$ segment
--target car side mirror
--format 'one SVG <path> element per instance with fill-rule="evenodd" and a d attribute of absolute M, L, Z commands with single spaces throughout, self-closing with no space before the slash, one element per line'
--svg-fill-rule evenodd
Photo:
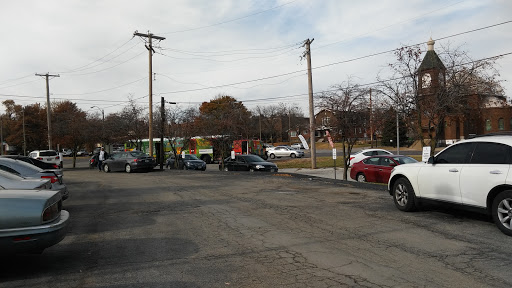
<path fill-rule="evenodd" d="M 427 162 L 429 164 L 435 164 L 435 160 L 434 156 L 430 156 Z"/>

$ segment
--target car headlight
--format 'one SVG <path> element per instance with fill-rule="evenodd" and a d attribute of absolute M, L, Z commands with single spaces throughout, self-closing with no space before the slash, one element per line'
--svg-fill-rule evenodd
<path fill-rule="evenodd" d="M 264 166 L 262 165 L 256 165 L 255 168 L 258 169 L 264 169 Z"/>
<path fill-rule="evenodd" d="M 185 162 L 186 167 L 187 166 L 191 166 L 193 164 L 190 162 Z"/>

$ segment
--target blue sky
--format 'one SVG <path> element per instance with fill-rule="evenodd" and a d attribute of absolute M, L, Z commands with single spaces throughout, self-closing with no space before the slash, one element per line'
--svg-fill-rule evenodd
<path fill-rule="evenodd" d="M 46 103 L 45 81 L 33 74 L 50 72 L 61 76 L 50 81 L 51 98 L 57 100 L 68 99 L 76 103 L 84 110 L 90 110 L 90 106 L 100 106 L 106 114 L 119 111 L 131 96 L 142 105 L 148 105 L 148 53 L 141 38 L 131 38 L 135 29 L 144 34 L 148 31 L 167 38 L 157 44 L 153 61 L 155 105 L 159 104 L 160 96 L 178 103 L 179 107 L 198 106 L 201 102 L 210 100 L 219 94 L 228 94 L 244 102 L 250 110 L 259 105 L 279 104 L 298 105 L 307 114 L 307 87 L 306 62 L 299 59 L 303 49 L 299 43 L 308 38 L 315 38 L 312 47 L 312 64 L 316 67 L 393 49 L 405 44 L 416 44 L 466 31 L 512 20 L 512 1 L 499 0 L 493 1 L 381 1 L 305 0 L 254 1 L 230 0 L 210 1 L 206 0 L 186 1 L 128 1 L 28 0 L 3 2 L 0 14 L 0 23 L 4 28 L 2 33 L 0 81 L 0 100 L 12 99 L 19 104 Z M 314 70 L 313 87 L 315 92 L 326 90 L 352 76 L 361 84 L 374 82 L 378 72 L 385 73 L 385 66 L 394 60 L 392 54 L 388 54 Z M 439 41 L 435 46 L 449 43 L 454 46 L 462 45 L 475 60 L 512 52 L 511 23 Z M 512 75 L 512 54 L 498 61 L 502 79 L 508 81 Z M 505 81 L 506 95 L 511 96 L 512 85 Z M 280 77 L 271 76 L 299 72 Z"/>

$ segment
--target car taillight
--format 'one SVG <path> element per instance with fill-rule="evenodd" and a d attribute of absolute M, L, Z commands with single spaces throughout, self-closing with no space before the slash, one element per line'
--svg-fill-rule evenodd
<path fill-rule="evenodd" d="M 59 169 L 59 166 L 54 164 L 51 166 L 55 169 Z"/>
<path fill-rule="evenodd" d="M 350 160 L 351 160 L 355 158 L 356 157 L 350 157 L 349 161 Z"/>
<path fill-rule="evenodd" d="M 132 161 L 137 162 L 138 162 L 138 159 L 135 159 Z"/>
<path fill-rule="evenodd" d="M 38 157 L 35 159 L 39 160 L 43 160 L 43 158 L 42 157 Z"/>
<path fill-rule="evenodd" d="M 57 160 L 61 158 L 58 156 L 55 157 L 56 161 Z"/>
<path fill-rule="evenodd" d="M 60 201 L 58 202 L 56 202 L 48 207 L 43 211 L 42 220 L 44 222 L 50 221 L 54 219 L 59 215 L 61 208 L 61 206 Z"/>
<path fill-rule="evenodd" d="M 41 178 L 46 179 L 50 179 L 51 183 L 53 183 L 58 182 L 58 178 L 55 176 L 41 176 Z"/>

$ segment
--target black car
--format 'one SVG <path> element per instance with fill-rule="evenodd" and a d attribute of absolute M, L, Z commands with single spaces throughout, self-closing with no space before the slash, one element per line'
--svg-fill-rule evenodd
<path fill-rule="evenodd" d="M 156 165 L 155 159 L 145 153 L 138 151 L 129 151 L 127 152 L 122 152 L 111 155 L 109 158 L 102 162 L 103 166 L 103 170 L 106 172 L 115 171 L 124 171 L 128 173 L 135 171 L 152 171 Z"/>
<path fill-rule="evenodd" d="M 205 171 L 206 169 L 206 162 L 197 158 L 196 155 L 190 154 L 185 154 L 184 158 L 183 159 L 182 155 L 178 155 L 178 167 L 176 167 L 175 163 L 176 161 L 173 154 L 172 156 L 167 159 L 166 165 L 169 169 L 173 169 L 177 168 L 179 169 L 194 170 L 200 170 Z"/>
<path fill-rule="evenodd" d="M 60 167 L 56 164 L 45 162 L 42 161 L 37 159 L 26 156 L 18 155 L 4 155 L 1 157 L 4 157 L 22 161 L 33 165 L 46 170 L 60 169 Z"/>
<path fill-rule="evenodd" d="M 224 168 L 222 168 L 222 163 L 219 164 L 219 170 L 230 171 L 257 171 L 278 172 L 278 169 L 277 165 L 271 162 L 267 162 L 260 157 L 256 155 L 235 155 L 235 160 L 229 157 L 224 160 Z"/>

